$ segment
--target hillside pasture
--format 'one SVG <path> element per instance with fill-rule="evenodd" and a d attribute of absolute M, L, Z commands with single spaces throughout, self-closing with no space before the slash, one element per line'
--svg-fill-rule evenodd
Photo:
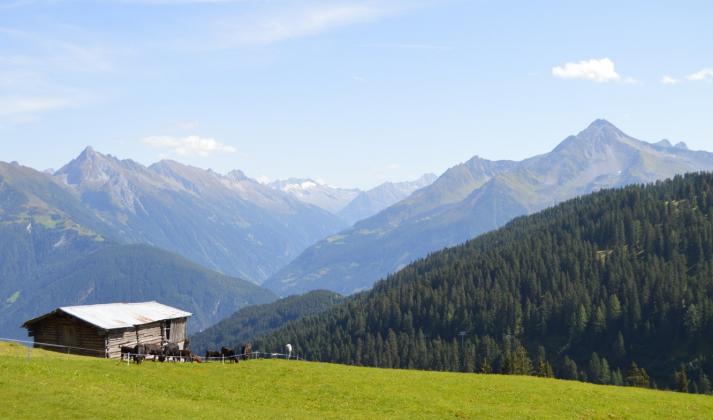
<path fill-rule="evenodd" d="M 136 365 L 118 361 L 75 356 L 33 349 L 29 359 L 27 347 L 0 342 L 0 418 L 237 418 L 536 418 L 605 418 L 609 419 L 692 418 L 710 418 L 713 412 L 713 397 L 631 388 L 592 385 L 578 382 L 525 377 L 379 369 L 281 360 L 254 360 L 233 364 L 147 363 Z"/>

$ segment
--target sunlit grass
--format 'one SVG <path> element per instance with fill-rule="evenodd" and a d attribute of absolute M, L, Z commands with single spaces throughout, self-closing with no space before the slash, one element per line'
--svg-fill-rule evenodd
<path fill-rule="evenodd" d="M 315 418 L 452 417 L 477 418 L 711 418 L 713 414 L 713 397 L 629 388 L 591 385 L 577 382 L 524 377 L 430 372 L 350 367 L 330 364 L 275 360 L 255 360 L 234 365 L 226 364 L 144 363 L 138 366 L 117 361 L 81 357 L 33 349 L 29 360 L 27 348 L 0 343 L 0 418 L 74 418 L 78 417 L 151 418 L 252 418 L 260 417 Z"/>

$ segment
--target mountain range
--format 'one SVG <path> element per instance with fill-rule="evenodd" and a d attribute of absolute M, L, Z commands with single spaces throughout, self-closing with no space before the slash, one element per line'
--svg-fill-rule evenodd
<path fill-rule="evenodd" d="M 244 306 L 272 301 L 276 296 L 252 283 L 208 270 L 175 254 L 144 244 L 123 244 L 115 239 L 113 226 L 108 224 L 91 209 L 85 206 L 77 195 L 57 182 L 52 176 L 20 165 L 0 163 L 0 289 L 0 336 L 24 336 L 18 325 L 23 321 L 60 306 L 118 301 L 157 300 L 184 308 L 194 314 L 190 329 L 199 331 Z"/>
<path fill-rule="evenodd" d="M 78 197 L 82 204 L 109 228 L 114 238 L 121 242 L 150 244 L 179 254 L 208 268 L 255 282 L 259 284 L 278 268 L 288 262 L 309 245 L 325 236 L 348 226 L 337 217 L 317 207 L 305 204 L 288 194 L 277 191 L 247 177 L 238 170 L 224 175 L 166 160 L 147 167 L 130 160 L 122 160 L 87 148 L 75 159 L 53 174 L 52 180 Z"/>
<path fill-rule="evenodd" d="M 308 245 L 347 226 L 343 219 L 290 193 L 261 184 L 237 170 L 224 175 L 167 160 L 148 166 L 99 153 L 89 146 L 76 158 L 58 170 L 41 172 L 15 163 L 0 163 L 0 303 L 0 336 L 23 336 L 17 326 L 24 320 L 59 306 L 115 301 L 158 300 L 194 312 L 191 331 L 200 331 L 244 306 L 273 301 L 276 295 L 255 285 L 296 256 Z M 410 184 L 406 184 L 388 199 L 395 200 L 408 193 Z M 381 196 L 370 191 L 376 206 L 389 205 Z M 362 192 L 353 189 L 353 197 L 362 196 Z"/>
<path fill-rule="evenodd" d="M 426 175 L 413 182 L 385 183 L 369 191 L 341 190 L 308 180 L 292 180 L 270 186 L 259 183 L 237 170 L 222 174 L 166 160 L 148 166 L 95 151 L 90 147 L 59 170 L 41 172 L 21 165 L 0 163 L 0 334 L 10 331 L 15 335 L 18 322 L 56 306 L 118 300 L 154 299 L 186 308 L 195 314 L 194 329 L 203 329 L 246 305 L 270 302 L 279 297 L 319 289 L 349 294 L 370 288 L 374 282 L 435 251 L 460 243 L 499 227 L 515 218 L 600 189 L 656 181 L 687 172 L 713 170 L 713 155 L 666 141 L 649 143 L 635 139 L 604 120 L 597 120 L 579 134 L 566 138 L 551 152 L 521 161 L 492 161 L 476 157 L 450 168 L 439 177 Z"/>
<path fill-rule="evenodd" d="M 385 182 L 371 189 L 364 191 L 357 189 L 348 189 L 330 186 L 311 179 L 292 178 L 285 180 L 274 181 L 266 185 L 289 194 L 302 202 L 316 206 L 337 216 L 350 226 L 360 220 L 365 219 L 402 200 L 418 189 L 428 186 L 437 178 L 434 174 L 426 174 L 413 181 L 395 182 Z"/>
<path fill-rule="evenodd" d="M 550 152 L 521 161 L 491 161 L 477 157 L 449 169 L 430 185 L 415 192 L 403 200 L 339 233 L 329 236 L 310 247 L 266 282 L 265 286 L 281 295 L 326 288 L 346 295 L 370 288 L 377 280 L 434 251 L 463 242 L 480 234 L 497 228 L 516 217 L 535 212 L 570 198 L 606 188 L 666 179 L 680 173 L 713 170 L 713 154 L 689 150 L 683 143 L 673 146 L 667 141 L 651 144 L 629 136 L 605 120 L 597 120 L 579 134 L 568 137 Z"/>
<path fill-rule="evenodd" d="M 341 188 L 328 185 L 323 182 L 307 178 L 291 178 L 284 180 L 279 180 L 273 181 L 267 184 L 271 188 L 281 191 L 290 195 L 302 202 L 313 205 L 331 213 L 336 214 L 349 204 L 352 200 L 360 194 L 361 190 L 354 188 Z"/>

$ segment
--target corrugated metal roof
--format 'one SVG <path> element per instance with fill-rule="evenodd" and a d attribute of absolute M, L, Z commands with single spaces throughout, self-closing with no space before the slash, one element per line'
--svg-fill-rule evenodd
<path fill-rule="evenodd" d="M 151 302 L 131 303 L 116 303 L 61 307 L 59 310 L 106 330 L 124 328 L 151 323 L 162 320 L 188 317 L 192 315 L 191 313 L 152 301 Z"/>

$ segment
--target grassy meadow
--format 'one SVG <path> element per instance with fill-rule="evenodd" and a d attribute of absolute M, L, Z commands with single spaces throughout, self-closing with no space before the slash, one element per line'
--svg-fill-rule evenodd
<path fill-rule="evenodd" d="M 0 418 L 364 418 L 604 418 L 609 419 L 650 418 L 713 418 L 713 397 L 631 388 L 592 385 L 578 382 L 527 377 L 430 372 L 352 367 L 329 364 L 278 360 L 254 360 L 237 365 L 146 362 L 137 366 L 117 361 L 73 356 L 33 349 L 29 360 L 27 348 L 12 344 L 0 343 Z"/>

